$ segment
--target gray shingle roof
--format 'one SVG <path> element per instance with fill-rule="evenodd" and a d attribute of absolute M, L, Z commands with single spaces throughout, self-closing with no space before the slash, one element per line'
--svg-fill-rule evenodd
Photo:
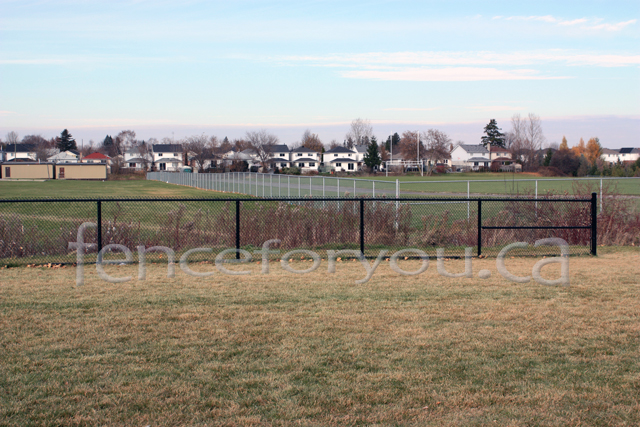
<path fill-rule="evenodd" d="M 467 153 L 478 153 L 482 154 L 489 153 L 489 151 L 483 146 L 479 144 L 478 145 L 474 145 L 460 144 L 459 146 L 464 149 Z"/>
<path fill-rule="evenodd" d="M 330 150 L 325 152 L 325 154 L 342 153 L 354 153 L 354 151 L 342 146 L 337 146 Z"/>
<path fill-rule="evenodd" d="M 317 153 L 317 151 L 313 150 L 303 146 L 299 147 L 294 150 L 292 150 L 292 152 L 299 153 Z"/>
<path fill-rule="evenodd" d="M 278 145 L 273 145 L 271 149 L 271 152 L 274 153 L 286 152 L 286 153 L 290 152 L 290 150 L 286 144 L 276 144 Z"/>
<path fill-rule="evenodd" d="M 178 144 L 153 144 L 152 149 L 154 153 L 178 153 L 182 152 L 182 146 Z"/>
<path fill-rule="evenodd" d="M 330 160 L 330 163 L 339 162 L 349 162 L 356 163 L 356 160 L 355 160 L 351 158 L 338 158 Z"/>
<path fill-rule="evenodd" d="M 291 161 L 294 162 L 318 162 L 318 160 L 317 159 L 309 158 L 298 158 Z"/>

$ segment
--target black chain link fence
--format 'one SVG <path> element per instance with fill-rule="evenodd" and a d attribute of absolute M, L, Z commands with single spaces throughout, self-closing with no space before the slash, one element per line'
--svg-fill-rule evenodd
<path fill-rule="evenodd" d="M 95 262 L 98 251 L 111 243 L 122 245 L 132 251 L 136 260 L 137 247 L 165 246 L 175 251 L 177 257 L 193 248 L 212 248 L 212 253 L 200 252 L 191 256 L 190 260 L 212 260 L 221 250 L 237 248 L 251 252 L 261 248 L 264 242 L 271 239 L 279 239 L 282 243 L 271 246 L 282 254 L 291 250 L 305 249 L 316 251 L 349 249 L 362 251 L 367 257 L 376 258 L 381 250 L 419 249 L 434 257 L 437 248 L 444 248 L 447 257 L 463 257 L 465 247 L 473 247 L 475 255 L 496 256 L 505 245 L 516 242 L 534 243 L 538 239 L 553 237 L 564 239 L 570 246 L 572 255 L 595 254 L 597 233 L 596 198 L 594 193 L 591 199 L 524 198 L 474 199 L 461 198 L 417 199 L 360 198 L 294 199 L 30 199 L 0 200 L 0 265 L 57 264 L 73 264 L 76 260 L 76 252 L 68 242 L 76 242 L 79 226 L 87 222 L 101 225 L 86 229 L 83 241 L 94 245 L 87 250 L 86 262 Z M 558 247 L 531 247 L 514 252 L 521 255 L 559 255 Z M 147 255 L 147 260 L 162 259 L 160 254 Z"/>

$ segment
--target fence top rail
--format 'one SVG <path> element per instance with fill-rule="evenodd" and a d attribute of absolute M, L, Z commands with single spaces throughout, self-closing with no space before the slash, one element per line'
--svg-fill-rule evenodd
<path fill-rule="evenodd" d="M 401 184 L 414 184 L 437 183 L 456 183 L 479 182 L 524 182 L 547 181 L 572 181 L 605 180 L 640 180 L 640 177 L 602 177 L 592 176 L 590 177 L 573 177 L 557 178 L 547 177 L 516 179 L 507 179 L 479 180 L 475 179 L 449 180 L 442 180 L 400 181 Z M 382 180 L 348 177 L 325 176 L 319 175 L 303 175 L 273 174 L 268 174 L 253 172 L 225 172 L 220 175 L 233 174 L 245 174 L 271 176 L 293 177 L 309 179 L 320 178 L 330 179 L 351 180 L 366 182 L 373 182 L 390 184 L 391 183 L 395 184 L 395 181 L 389 180 Z M 148 172 L 149 174 L 154 173 L 162 173 L 179 174 L 184 172 L 161 171 L 159 172 Z M 186 173 L 185 174 L 194 176 L 198 173 Z"/>
<path fill-rule="evenodd" d="M 353 197 L 349 198 L 339 197 L 263 197 L 259 198 L 87 198 L 83 199 L 77 198 L 62 198 L 0 199 L 0 203 L 25 203 L 80 202 L 195 202 L 233 202 L 237 201 L 244 202 L 276 201 L 289 202 L 332 201 L 342 201 L 346 202 L 361 201 L 398 202 L 456 202 L 501 201 L 544 202 L 592 202 L 592 198 L 527 198 L 523 197 L 517 198 L 458 198 L 454 197 L 448 198 L 433 198 L 429 197 L 415 198 L 367 197 Z"/>

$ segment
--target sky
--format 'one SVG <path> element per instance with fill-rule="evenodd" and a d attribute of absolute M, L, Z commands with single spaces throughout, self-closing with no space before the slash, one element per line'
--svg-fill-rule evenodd
<path fill-rule="evenodd" d="M 66 128 L 81 142 L 97 142 L 124 129 L 134 129 L 140 139 L 171 137 L 177 139 L 196 134 L 241 137 L 248 131 L 265 128 L 289 145 L 297 141 L 307 127 L 327 144 L 333 139 L 342 141 L 352 119 L 369 119 L 379 140 L 391 133 L 434 128 L 446 131 L 455 142 L 479 143 L 483 128 L 493 118 L 508 132 L 512 115 L 534 113 L 541 118 L 547 142 L 559 142 L 565 134 L 571 145 L 597 135 L 605 148 L 640 147 L 640 1 L 544 1 L 208 1 L 180 0 L 90 1 L 0 0 L 0 139 L 9 131 L 53 137 Z"/>

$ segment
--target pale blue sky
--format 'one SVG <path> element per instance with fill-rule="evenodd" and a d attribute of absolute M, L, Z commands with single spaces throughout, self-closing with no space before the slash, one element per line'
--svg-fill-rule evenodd
<path fill-rule="evenodd" d="M 415 2 L 393 1 L 108 1 L 0 1 L 0 132 L 39 133 L 51 137 L 67 127 L 77 138 L 101 140 L 105 134 L 132 127 L 142 138 L 203 133 L 234 137 L 259 126 L 271 129 L 286 143 L 293 142 L 307 126 L 327 143 L 333 138 L 341 140 L 352 118 L 370 118 L 377 136 L 386 138 L 387 132 L 440 127 L 471 144 L 491 117 L 507 131 L 512 114 L 534 112 L 542 117 L 548 140 L 597 136 L 608 146 L 640 146 L 640 1 L 431 1 Z"/>

